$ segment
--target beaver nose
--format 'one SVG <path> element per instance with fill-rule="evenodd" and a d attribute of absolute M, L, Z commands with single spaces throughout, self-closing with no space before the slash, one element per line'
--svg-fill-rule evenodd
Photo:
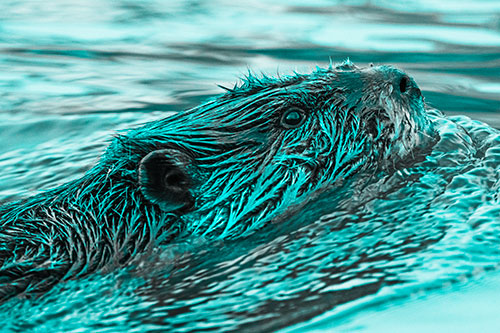
<path fill-rule="evenodd" d="M 399 81 L 399 88 L 401 93 L 405 93 L 406 92 L 408 87 L 410 83 L 410 80 L 408 76 L 407 75 L 403 75 Z"/>
<path fill-rule="evenodd" d="M 411 92 L 415 92 L 417 96 L 421 96 L 421 92 L 419 88 L 416 84 L 407 74 L 401 72 L 397 74 L 393 83 L 394 89 L 399 89 L 400 93 L 403 94 L 407 94 Z"/>

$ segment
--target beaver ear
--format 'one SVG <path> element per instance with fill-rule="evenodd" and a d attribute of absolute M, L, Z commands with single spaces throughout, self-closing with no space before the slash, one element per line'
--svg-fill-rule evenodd
<path fill-rule="evenodd" d="M 163 211 L 171 211 L 191 206 L 193 202 L 192 196 L 189 191 L 191 187 L 192 182 L 187 170 L 192 160 L 180 151 L 172 149 L 164 149 L 151 152 L 141 160 L 138 171 L 140 188 L 144 196 L 153 203 L 159 205 Z"/>

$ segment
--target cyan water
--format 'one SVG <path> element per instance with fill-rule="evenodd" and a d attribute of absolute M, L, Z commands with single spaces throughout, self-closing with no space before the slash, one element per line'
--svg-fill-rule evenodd
<path fill-rule="evenodd" d="M 492 127 L 461 117 L 437 120 L 441 139 L 426 159 L 362 191 L 341 191 L 333 198 L 312 204 L 276 233 L 261 233 L 243 240 L 225 242 L 196 239 L 162 248 L 124 269 L 110 267 L 109 271 L 58 285 L 41 298 L 12 300 L 0 306 L 1 330 L 19 332 L 211 331 L 215 330 L 300 332 L 305 331 L 474 331 L 499 329 L 500 261 L 500 134 L 493 128 L 500 128 L 500 3 L 496 1 L 316 1 L 98 0 L 1 0 L 0 11 L 0 201 L 22 198 L 81 176 L 96 161 L 114 132 L 192 107 L 222 91 L 215 83 L 231 87 L 249 69 L 270 74 L 310 71 L 315 66 L 350 59 L 357 64 L 392 64 L 407 71 L 418 82 L 428 103 L 449 115 L 463 115 L 486 122 Z"/>

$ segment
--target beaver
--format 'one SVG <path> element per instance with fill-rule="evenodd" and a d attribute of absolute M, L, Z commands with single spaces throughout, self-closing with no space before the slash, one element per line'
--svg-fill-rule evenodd
<path fill-rule="evenodd" d="M 361 68 L 347 60 L 339 65 L 316 69 L 310 74 L 295 74 L 278 78 L 249 75 L 232 88 L 202 105 L 115 136 L 97 164 L 81 178 L 26 199 L 7 204 L 0 208 L 0 299 L 4 300 L 18 294 L 27 295 L 45 291 L 59 281 L 81 277 L 110 265 L 126 265 L 138 254 L 157 245 L 192 235 L 222 239 L 244 237 L 271 223 L 278 223 L 321 193 L 333 188 L 340 182 L 364 170 L 381 171 L 406 158 L 432 135 L 432 128 L 421 92 L 414 80 L 402 71 L 390 66 L 370 66 Z"/>

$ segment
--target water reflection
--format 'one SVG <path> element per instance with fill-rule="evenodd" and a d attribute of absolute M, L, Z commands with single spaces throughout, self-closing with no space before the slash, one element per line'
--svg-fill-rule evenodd
<path fill-rule="evenodd" d="M 95 161 L 116 129 L 123 129 L 189 108 L 220 92 L 217 83 L 230 87 L 248 68 L 269 73 L 309 72 L 311 67 L 349 58 L 358 64 L 389 63 L 408 70 L 420 85 L 428 103 L 450 114 L 466 114 L 498 128 L 500 59 L 500 4 L 496 1 L 466 2 L 316 1 L 307 3 L 285 1 L 236 3 L 229 1 L 87 1 L 79 3 L 6 0 L 0 6 L 0 200 L 13 200 L 81 176 Z M 4 305 L 0 319 L 12 331 L 61 329 L 171 330 L 186 331 L 220 328 L 251 331 L 277 329 L 317 317 L 320 326 L 302 326 L 308 328 L 334 327 L 345 319 L 361 320 L 364 308 L 381 309 L 379 304 L 403 304 L 412 294 L 447 293 L 444 286 L 470 282 L 497 268 L 497 154 L 497 132 L 459 119 L 442 123 L 442 141 L 427 160 L 381 182 L 364 196 L 347 188 L 331 201 L 313 203 L 293 224 L 237 242 L 215 243 L 205 240 L 174 244 L 141 258 L 136 266 L 62 284 L 40 299 L 14 300 Z M 458 186 L 452 179 L 473 170 L 470 179 L 482 179 L 484 183 Z"/>

